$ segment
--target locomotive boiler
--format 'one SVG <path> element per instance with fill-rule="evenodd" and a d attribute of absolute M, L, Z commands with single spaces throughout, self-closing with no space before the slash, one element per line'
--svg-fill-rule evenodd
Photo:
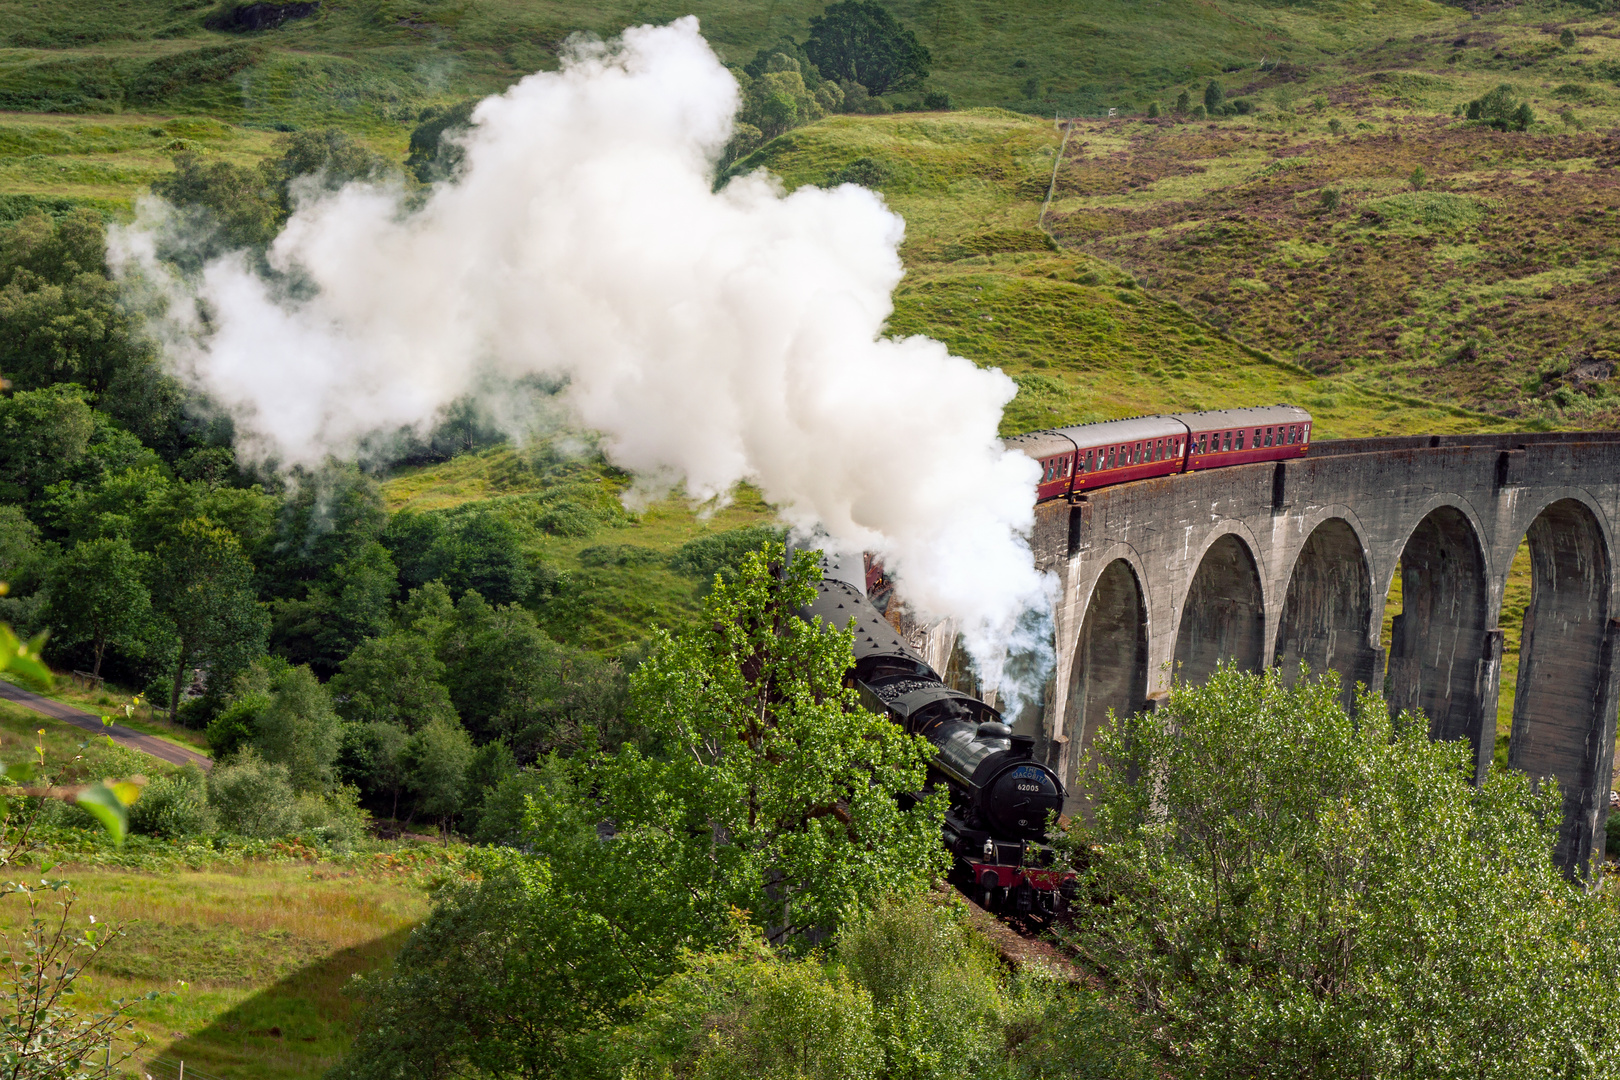
<path fill-rule="evenodd" d="M 846 678 L 869 710 L 889 718 L 909 733 L 928 739 L 935 751 L 929 766 L 930 788 L 943 788 L 950 794 L 942 838 L 956 861 L 956 871 L 986 908 L 1051 915 L 1066 907 L 1074 875 L 1050 868 L 1051 852 L 1044 842 L 1047 822 L 1063 808 L 1064 788 L 1056 773 L 1033 758 L 1034 739 L 1013 733 L 994 709 L 973 696 L 947 687 L 937 673 L 911 648 L 854 584 L 828 577 L 818 584 L 818 597 L 802 613 L 804 617 L 854 632 L 854 664 Z"/>

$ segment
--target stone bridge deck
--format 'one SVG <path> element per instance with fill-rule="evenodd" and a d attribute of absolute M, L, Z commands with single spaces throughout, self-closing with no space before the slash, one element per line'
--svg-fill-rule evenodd
<path fill-rule="evenodd" d="M 1063 583 L 1055 620 L 1058 670 L 1050 700 L 1022 720 L 1072 787 L 1081 752 L 1111 708 L 1121 713 L 1150 707 L 1168 691 L 1173 673 L 1198 681 L 1227 657 L 1255 670 L 1274 663 L 1340 671 L 1348 698 L 1357 683 L 1384 688 L 1394 708 L 1422 709 L 1436 738 L 1470 739 L 1480 776 L 1492 761 L 1503 636 L 1498 624 L 1506 578 L 1519 544 L 1529 538 L 1534 592 L 1525 619 L 1509 756 L 1510 766 L 1560 780 L 1566 808 L 1557 856 L 1573 871 L 1602 850 L 1615 737 L 1620 601 L 1612 565 L 1620 506 L 1620 432 L 1345 439 L 1314 444 L 1305 459 L 1197 472 L 1107 488 L 1037 508 L 1036 559 Z M 1403 606 L 1388 643 L 1380 640 L 1384 601 L 1398 570 Z"/>

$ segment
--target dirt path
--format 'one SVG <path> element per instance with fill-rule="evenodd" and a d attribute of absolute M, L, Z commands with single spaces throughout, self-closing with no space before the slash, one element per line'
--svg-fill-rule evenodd
<path fill-rule="evenodd" d="M 52 718 L 60 720 L 97 735 L 107 734 L 119 745 L 138 750 L 177 765 L 195 763 L 205 770 L 211 768 L 212 762 L 208 757 L 154 736 L 144 734 L 122 725 L 105 726 L 100 717 L 24 689 L 4 680 L 0 680 L 0 698 Z"/>

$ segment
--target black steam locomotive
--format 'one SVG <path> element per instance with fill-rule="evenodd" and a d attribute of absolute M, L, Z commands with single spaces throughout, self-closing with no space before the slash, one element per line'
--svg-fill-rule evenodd
<path fill-rule="evenodd" d="M 844 630 L 853 624 L 855 664 L 846 678 L 868 709 L 892 719 L 908 732 L 926 738 L 936 749 L 928 771 L 931 786 L 944 785 L 951 799 L 944 826 L 944 843 L 955 857 L 957 872 L 986 908 L 1048 916 L 1064 909 L 1073 889 L 1073 874 L 1049 868 L 1052 852 L 1043 842 L 1048 817 L 1062 809 L 1065 791 L 1054 771 L 1033 759 L 1033 738 L 1014 734 L 995 710 L 976 698 L 946 686 L 937 673 L 910 648 L 856 586 L 834 578 L 820 581 L 818 598 L 801 613 Z"/>

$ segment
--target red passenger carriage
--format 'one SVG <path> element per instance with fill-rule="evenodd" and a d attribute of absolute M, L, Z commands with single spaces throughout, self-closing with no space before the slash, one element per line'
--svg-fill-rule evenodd
<path fill-rule="evenodd" d="M 1313 420 L 1307 411 L 1286 404 L 1268 407 L 1148 416 L 1034 432 L 1004 440 L 1007 447 L 1019 450 L 1042 464 L 1042 478 L 1037 487 L 1038 502 L 1079 493 L 1093 488 L 1181 472 L 1305 456 Z"/>

